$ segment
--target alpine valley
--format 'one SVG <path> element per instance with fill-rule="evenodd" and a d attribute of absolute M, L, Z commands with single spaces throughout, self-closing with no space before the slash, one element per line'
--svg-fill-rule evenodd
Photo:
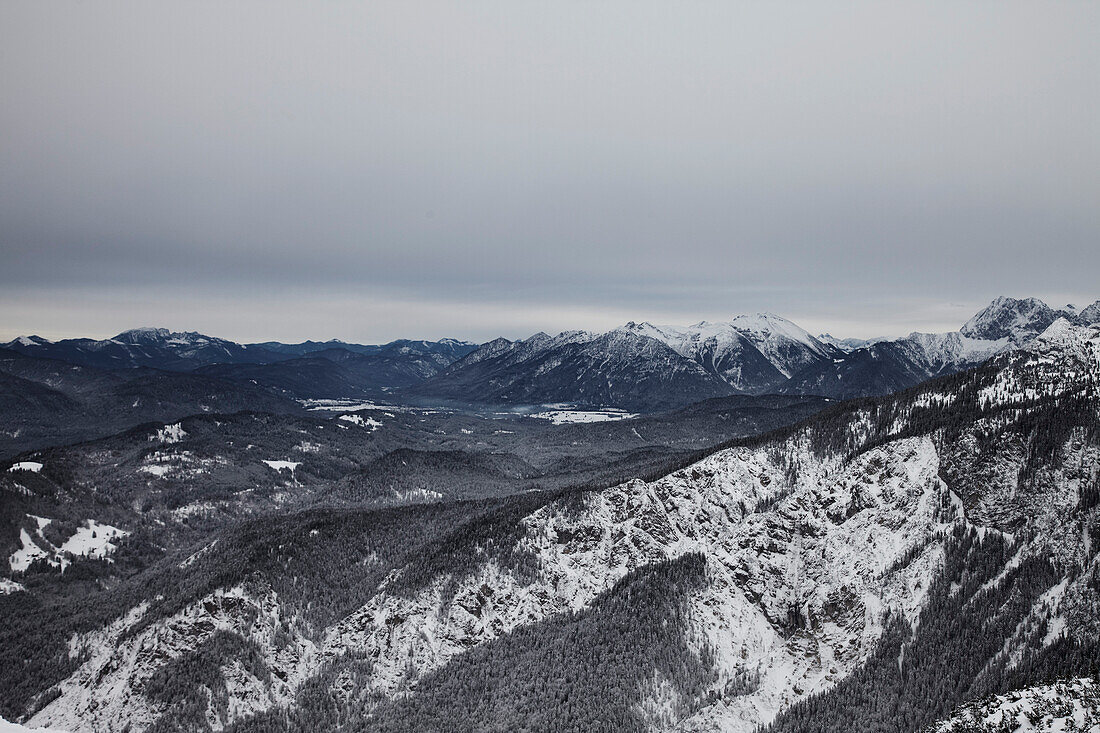
<path fill-rule="evenodd" d="M 139 328 L 106 340 L 22 337 L 0 347 L 0 713 L 0 730 L 301 732 L 316 731 L 727 731 L 737 733 L 1100 731 L 1100 304 L 1055 309 L 1036 299 L 998 298 L 954 332 L 871 341 L 813 334 L 770 312 L 680 327 L 631 322 L 605 333 L 573 332 L 475 344 L 451 339 L 367 345 L 330 341 L 241 344 L 191 332 Z"/>

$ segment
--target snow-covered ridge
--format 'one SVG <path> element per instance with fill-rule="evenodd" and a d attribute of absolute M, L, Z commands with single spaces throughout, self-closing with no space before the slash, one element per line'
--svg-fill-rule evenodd
<path fill-rule="evenodd" d="M 1081 731 L 1085 733 L 1100 733 L 1100 686 L 1092 678 L 1079 678 L 1025 689 L 962 705 L 950 718 L 929 728 L 925 733 L 999 733 L 1006 731 L 1025 733 L 1032 731 Z"/>
<path fill-rule="evenodd" d="M 701 551 L 707 558 L 709 586 L 690 601 L 692 644 L 718 650 L 718 690 L 735 678 L 757 676 L 763 681 L 756 691 L 725 703 L 684 724 L 684 730 L 750 730 L 802 695 L 829 687 L 869 655 L 888 609 L 914 618 L 943 554 L 939 543 L 929 539 L 954 518 L 940 514 L 947 492 L 938 478 L 936 451 L 928 439 L 910 439 L 872 452 L 847 467 L 814 460 L 804 445 L 793 458 L 806 468 L 791 485 L 782 466 L 765 450 L 730 449 L 651 484 L 635 481 L 586 496 L 582 510 L 553 503 L 526 517 L 522 551 L 538 557 L 538 580 L 534 585 L 516 578 L 492 560 L 459 581 L 453 595 L 446 592 L 451 579 L 443 577 L 411 599 L 383 593 L 331 630 L 322 647 L 322 657 L 334 659 L 354 648 L 375 659 L 375 690 L 391 695 L 407 686 L 410 667 L 422 675 L 475 645 L 554 614 L 582 609 L 626 574 L 652 562 Z M 798 608 L 814 636 L 814 654 L 789 642 L 791 608 Z M 915 551 L 918 556 L 903 569 L 889 571 L 902 556 Z"/>
<path fill-rule="evenodd" d="M 687 327 L 669 325 L 659 326 L 647 323 L 627 323 L 623 330 L 657 339 L 684 356 L 703 363 L 708 359 L 716 363 L 724 362 L 732 355 L 737 355 L 747 346 L 756 350 L 775 369 L 785 378 L 818 358 L 826 358 L 834 355 L 835 347 L 827 345 L 794 323 L 773 313 L 740 314 L 727 322 L 700 322 Z"/>
<path fill-rule="evenodd" d="M 71 638 L 69 644 L 71 656 L 87 655 L 87 659 L 72 676 L 57 686 L 61 695 L 36 713 L 27 725 L 59 727 L 76 733 L 148 728 L 164 710 L 137 691 L 163 664 L 197 648 L 219 631 L 235 634 L 258 645 L 273 674 L 268 681 L 260 680 L 238 664 L 231 663 L 221 669 L 231 701 L 226 712 L 208 709 L 206 717 L 216 731 L 251 714 L 288 702 L 309 669 L 316 669 L 316 647 L 297 630 L 295 619 L 284 618 L 277 596 L 270 589 L 260 593 L 238 586 L 213 592 L 168 618 L 159 620 L 137 634 L 122 638 L 145 615 L 149 604 L 141 604 L 105 628 Z"/>

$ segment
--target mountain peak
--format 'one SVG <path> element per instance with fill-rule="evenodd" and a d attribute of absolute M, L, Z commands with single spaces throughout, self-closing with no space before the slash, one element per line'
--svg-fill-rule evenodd
<path fill-rule="evenodd" d="M 179 345 L 212 340 L 210 338 L 196 332 L 174 332 L 166 328 L 148 327 L 142 327 L 125 331 L 117 335 L 111 340 L 123 343 L 136 344 L 160 343 L 172 341 Z"/>
<path fill-rule="evenodd" d="M 1030 340 L 1042 332 L 1064 313 L 1052 310 L 1044 301 L 1032 297 L 1021 299 L 999 296 L 964 324 L 960 330 L 963 335 L 973 338 L 992 340 L 1008 339 L 1018 345 Z"/>
<path fill-rule="evenodd" d="M 1100 300 L 1099 299 L 1077 313 L 1077 319 L 1080 323 L 1089 324 L 1100 323 Z"/>
<path fill-rule="evenodd" d="M 1058 317 L 1054 322 L 1025 347 L 1025 351 L 1050 357 L 1072 355 L 1083 361 L 1096 360 L 1100 355 L 1100 324 L 1077 325 L 1064 317 Z"/>
<path fill-rule="evenodd" d="M 171 332 L 169 329 L 157 327 L 145 326 L 126 330 L 118 334 L 113 338 L 116 340 L 124 340 L 130 338 L 141 338 L 145 339 L 152 338 L 166 338 L 170 336 Z"/>

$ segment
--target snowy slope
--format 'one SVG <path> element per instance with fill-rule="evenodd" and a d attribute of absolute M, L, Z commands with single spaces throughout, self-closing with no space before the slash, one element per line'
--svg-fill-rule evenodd
<path fill-rule="evenodd" d="M 1079 678 L 1012 692 L 962 706 L 951 718 L 930 728 L 926 733 L 1000 733 L 1007 730 L 1015 733 L 1080 731 L 1084 733 L 1100 733 L 1100 687 L 1092 678 Z"/>

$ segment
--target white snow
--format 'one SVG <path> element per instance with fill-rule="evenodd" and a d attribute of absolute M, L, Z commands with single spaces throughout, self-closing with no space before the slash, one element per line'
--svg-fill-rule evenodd
<path fill-rule="evenodd" d="M 356 414 L 346 414 L 341 416 L 337 419 L 362 427 L 370 427 L 372 432 L 383 425 L 381 422 L 370 417 L 363 418 L 363 416 Z"/>
<path fill-rule="evenodd" d="M 58 550 L 62 553 L 69 553 L 75 556 L 106 559 L 110 561 L 108 555 L 117 548 L 114 542 L 128 535 L 129 532 L 89 519 L 81 526 L 77 530 Z"/>
<path fill-rule="evenodd" d="M 938 724 L 932 729 L 934 733 L 997 733 L 1010 730 L 1014 733 L 1080 731 L 1084 733 L 1097 733 L 1100 729 L 1100 691 L 1095 680 L 1088 678 L 1077 678 L 994 696 L 988 699 L 963 705 L 949 719 Z"/>
<path fill-rule="evenodd" d="M 9 472 L 22 471 L 27 471 L 35 473 L 39 473 L 42 469 L 44 467 L 42 463 L 31 461 L 23 461 L 13 464 L 8 470 Z"/>
<path fill-rule="evenodd" d="M 636 414 L 626 412 L 618 409 L 609 408 L 601 410 L 585 410 L 555 409 L 527 414 L 531 418 L 548 420 L 557 425 L 572 423 L 588 423 L 613 421 L 637 417 Z M 511 431 L 495 431 L 499 433 L 508 433 Z"/>
<path fill-rule="evenodd" d="M 0 717 L 0 733 L 65 733 L 64 731 L 54 728 L 28 727 L 15 723 L 10 722 Z"/>
<path fill-rule="evenodd" d="M 12 554 L 9 559 L 9 565 L 12 571 L 19 572 L 26 571 L 32 562 L 37 559 L 50 557 L 50 553 L 40 547 L 26 530 L 21 528 L 20 533 L 21 548 Z"/>
<path fill-rule="evenodd" d="M 0 578 L 0 595 L 4 595 L 25 590 L 25 587 L 19 583 L 6 578 Z"/>
<path fill-rule="evenodd" d="M 293 472 L 297 467 L 301 465 L 301 462 L 296 462 L 284 460 L 263 460 L 262 462 L 268 465 L 269 467 L 278 472 L 284 469 L 288 469 Z"/>
<path fill-rule="evenodd" d="M 180 423 L 167 425 L 160 429 L 149 438 L 150 441 L 157 441 L 167 444 L 172 444 L 180 442 L 187 436 Z"/>
<path fill-rule="evenodd" d="M 689 326 L 661 325 L 628 323 L 623 329 L 632 333 L 653 338 L 664 343 L 681 355 L 701 364 L 707 362 L 717 364 L 728 362 L 733 366 L 721 375 L 735 387 L 751 386 L 741 377 L 740 358 L 728 358 L 740 354 L 748 341 L 783 377 L 789 377 L 796 371 L 815 359 L 827 357 L 832 352 L 826 345 L 794 323 L 773 313 L 757 313 L 736 316 L 728 322 L 702 322 Z"/>
<path fill-rule="evenodd" d="M 164 477 L 171 471 L 172 467 L 168 465 L 158 464 L 156 465 L 148 465 L 140 467 L 138 470 L 158 477 Z"/>
<path fill-rule="evenodd" d="M 71 562 L 70 557 L 84 557 L 111 560 L 109 556 L 117 547 L 116 542 L 130 533 L 92 519 L 84 520 L 72 535 L 62 543 L 61 547 L 56 547 L 44 537 L 43 530 L 53 521 L 49 518 L 27 515 L 36 521 L 37 528 L 33 537 L 24 527 L 20 529 L 20 548 L 9 557 L 9 565 L 14 572 L 25 572 L 32 562 L 42 557 L 51 564 L 65 569 Z"/>

